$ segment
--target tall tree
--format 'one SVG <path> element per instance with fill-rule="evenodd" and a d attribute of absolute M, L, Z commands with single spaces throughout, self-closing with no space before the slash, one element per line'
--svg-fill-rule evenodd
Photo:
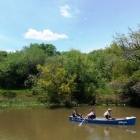
<path fill-rule="evenodd" d="M 94 68 L 94 63 L 93 63 L 87 58 L 86 54 L 81 53 L 80 51 L 74 50 L 70 50 L 69 52 L 65 53 L 64 54 L 65 59 L 64 63 L 64 67 L 68 72 L 68 73 L 72 74 L 76 74 L 77 76 L 75 80 L 76 86 L 76 90 L 77 91 L 73 92 L 73 98 L 79 102 L 84 102 L 86 103 L 92 100 L 92 96 L 98 84 L 97 81 L 96 76 L 97 74 Z"/>
<path fill-rule="evenodd" d="M 29 75 L 33 75 L 38 73 L 36 66 L 38 64 L 43 64 L 45 61 L 46 56 L 44 52 L 40 49 L 36 47 L 30 47 L 32 48 L 25 47 L 23 50 L 14 52 L 13 53 L 9 53 L 7 57 L 0 63 L 0 78 L 1 78 L 0 82 L 0 86 L 3 88 L 14 89 L 21 88 L 25 88 L 24 83 L 26 79 L 27 79 Z"/>
<path fill-rule="evenodd" d="M 44 66 L 38 65 L 37 68 L 40 72 L 38 78 L 37 87 L 43 90 L 44 91 L 48 101 L 54 103 L 64 103 L 69 100 L 71 100 L 71 94 L 75 89 L 75 87 L 76 83 L 74 81 L 76 77 L 76 74 L 70 74 L 63 68 L 61 63 L 57 63 L 53 64 L 54 63 Z"/>
<path fill-rule="evenodd" d="M 125 34 L 119 34 L 117 33 L 115 37 L 113 38 L 115 38 L 115 42 L 121 47 L 124 53 L 124 58 L 130 60 L 134 61 L 136 63 L 140 66 L 140 29 L 136 30 L 138 31 L 133 31 L 130 27 L 129 30 L 127 37 Z"/>

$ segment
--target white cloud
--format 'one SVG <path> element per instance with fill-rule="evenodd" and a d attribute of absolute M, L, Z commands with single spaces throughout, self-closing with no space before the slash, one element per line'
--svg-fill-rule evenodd
<path fill-rule="evenodd" d="M 64 5 L 66 6 L 61 6 L 60 8 L 60 12 L 62 16 L 69 18 L 73 17 L 72 16 L 68 11 L 70 9 L 71 9 L 69 5 Z"/>
<path fill-rule="evenodd" d="M 53 33 L 53 32 L 47 29 L 48 30 L 44 30 L 41 32 L 42 31 L 37 31 L 33 29 L 29 29 L 27 33 L 25 33 L 24 38 L 36 39 L 37 40 L 51 41 L 60 39 L 64 38 L 68 38 L 68 36 L 64 34 Z"/>

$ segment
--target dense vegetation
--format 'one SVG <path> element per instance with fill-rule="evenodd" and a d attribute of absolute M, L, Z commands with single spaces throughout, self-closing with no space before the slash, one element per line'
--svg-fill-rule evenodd
<path fill-rule="evenodd" d="M 139 100 L 140 102 L 140 29 L 133 31 L 129 28 L 129 32 L 127 35 L 121 34 L 116 34 L 112 43 L 107 47 L 105 49 L 95 50 L 87 54 L 73 49 L 69 51 L 65 52 L 58 52 L 55 46 L 51 44 L 31 44 L 25 47 L 20 51 L 12 52 L 8 53 L 4 51 L 0 51 L 0 87 L 2 96 L 0 102 L 11 99 L 10 102 L 16 102 L 20 101 L 14 99 L 18 96 L 15 90 L 23 90 L 27 92 L 27 96 L 32 96 L 33 97 L 41 102 L 52 104 L 64 104 L 70 106 L 76 104 L 94 104 L 99 105 L 104 103 L 107 104 L 125 104 L 140 107 Z M 22 92 L 19 94 L 23 95 Z M 28 92 L 32 94 L 30 95 L 28 93 Z"/>

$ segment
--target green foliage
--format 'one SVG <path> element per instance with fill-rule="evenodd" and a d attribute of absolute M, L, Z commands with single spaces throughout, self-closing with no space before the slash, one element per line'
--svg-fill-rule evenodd
<path fill-rule="evenodd" d="M 95 90 L 98 85 L 97 80 L 97 76 L 96 78 L 97 72 L 95 70 L 94 63 L 90 60 L 88 59 L 86 55 L 81 53 L 80 51 L 74 50 L 70 50 L 70 51 L 64 54 L 64 67 L 68 72 L 68 73 L 72 74 L 76 74 L 77 76 L 75 80 L 76 86 L 76 91 L 72 93 L 73 100 L 86 103 L 92 100 L 92 97 Z"/>
<path fill-rule="evenodd" d="M 1 62 L 7 57 L 8 53 L 5 51 L 0 51 L 0 62 Z"/>
<path fill-rule="evenodd" d="M 40 44 L 34 43 L 36 44 L 30 44 L 30 48 L 34 47 L 38 47 L 39 49 L 43 50 L 46 55 L 47 53 L 47 56 L 53 56 L 61 53 L 57 51 L 56 52 L 56 47 L 54 45 L 50 44 L 43 44 L 45 43 Z"/>
<path fill-rule="evenodd" d="M 0 79 L 1 79 L 0 83 L 0 87 L 8 89 L 25 88 L 24 85 L 24 83 L 27 79 L 29 75 L 33 75 L 38 73 L 37 68 L 36 70 L 36 65 L 39 64 L 43 64 L 45 61 L 46 55 L 45 55 L 43 50 L 42 50 L 37 47 L 31 47 L 29 48 L 24 48 L 24 50 L 13 52 L 15 53 L 9 53 L 5 59 L 4 59 L 2 63 L 0 63 Z"/>
<path fill-rule="evenodd" d="M 108 47 L 106 47 L 105 52 L 105 53 L 109 54 L 113 54 L 115 58 L 116 57 L 118 58 L 116 59 L 120 59 L 117 57 L 120 57 L 121 59 L 123 52 L 123 51 L 121 47 L 119 46 L 114 42 Z"/>
<path fill-rule="evenodd" d="M 129 28 L 129 30 L 128 35 L 122 34 L 117 34 L 115 38 L 115 40 L 116 44 L 122 48 L 123 52 L 124 59 L 130 60 L 135 62 L 136 64 L 140 65 L 140 29 L 136 30 L 138 31 L 133 31 L 133 30 Z"/>
<path fill-rule="evenodd" d="M 134 72 L 132 76 L 133 80 L 137 82 L 140 81 L 140 70 L 138 70 Z"/>
<path fill-rule="evenodd" d="M 48 102 L 49 101 L 54 103 L 58 103 L 66 101 L 71 99 L 71 94 L 75 89 L 75 85 L 74 81 L 76 77 L 76 74 L 70 74 L 63 68 L 61 63 L 56 63 L 58 64 L 51 64 L 44 66 L 38 65 L 37 68 L 38 69 L 40 73 L 39 74 L 37 85 L 37 87 L 41 88 L 47 95 Z"/>
<path fill-rule="evenodd" d="M 138 65 L 135 65 L 137 64 L 132 61 L 121 61 L 117 63 L 116 63 L 115 67 L 114 65 L 112 72 L 113 70 L 113 79 L 116 79 L 123 76 L 128 77 L 132 76 L 133 72 L 134 72 L 138 69 Z"/>
<path fill-rule="evenodd" d="M 100 88 L 95 91 L 98 93 L 104 95 L 104 94 L 109 95 L 110 95 L 114 94 L 114 90 L 112 89 L 107 88 L 109 89 L 104 89 Z"/>

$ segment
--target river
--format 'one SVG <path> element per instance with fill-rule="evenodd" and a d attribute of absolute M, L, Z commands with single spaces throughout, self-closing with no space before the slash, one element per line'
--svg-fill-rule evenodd
<path fill-rule="evenodd" d="M 89 124 L 83 123 L 80 127 L 78 122 L 70 122 L 68 118 L 69 115 L 71 115 L 72 109 L 61 108 L 57 109 L 49 109 L 45 107 L 27 107 L 6 109 L 0 110 L 0 140 L 140 140 L 140 109 L 136 108 L 126 107 L 117 107 L 113 106 L 115 107 L 111 107 L 112 111 L 112 116 L 115 117 L 123 117 L 130 116 L 132 115 L 137 117 L 136 124 L 131 126 L 123 125 L 125 126 L 117 125 L 105 125 Z M 108 107 L 94 107 L 94 108 L 95 111 L 97 116 L 102 116 L 105 111 Z M 78 111 L 85 116 L 89 111 L 89 109 L 93 107 L 89 107 L 85 106 L 87 107 L 78 107 Z"/>

